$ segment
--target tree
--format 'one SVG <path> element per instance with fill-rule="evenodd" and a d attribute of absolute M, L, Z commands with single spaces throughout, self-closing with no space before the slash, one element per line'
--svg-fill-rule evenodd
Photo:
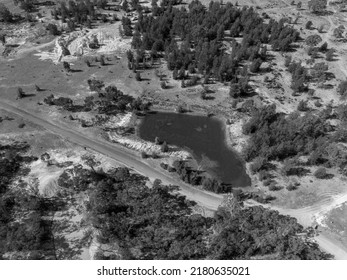
<path fill-rule="evenodd" d="M 158 138 L 160 137 L 155 137 L 155 144 L 157 145 L 159 145 L 163 142 Z"/>
<path fill-rule="evenodd" d="M 347 96 L 347 81 L 341 81 L 337 89 L 338 93 L 340 94 L 342 99 L 345 99 Z"/>
<path fill-rule="evenodd" d="M 308 6 L 310 10 L 314 13 L 321 13 L 325 11 L 327 6 L 327 0 L 311 0 L 308 2 Z"/>
<path fill-rule="evenodd" d="M 105 66 L 106 65 L 104 56 L 102 54 L 99 59 L 100 63 L 101 66 Z"/>
<path fill-rule="evenodd" d="M 229 90 L 229 93 L 230 97 L 235 98 L 236 98 L 240 97 L 241 93 L 241 91 L 240 87 L 238 83 L 231 83 Z"/>
<path fill-rule="evenodd" d="M 319 179 L 323 179 L 327 177 L 327 173 L 325 168 L 324 167 L 320 167 L 314 172 L 314 176 Z"/>
<path fill-rule="evenodd" d="M 263 61 L 259 58 L 257 58 L 257 59 L 253 61 L 250 67 L 250 71 L 254 73 L 255 73 L 259 72 L 262 62 Z"/>
<path fill-rule="evenodd" d="M 2 3 L 0 3 L 0 21 L 7 22 L 12 22 L 12 15 L 8 8 Z"/>
<path fill-rule="evenodd" d="M 70 64 L 68 62 L 64 61 L 63 63 L 63 67 L 66 72 L 70 72 L 71 71 Z"/>
<path fill-rule="evenodd" d="M 17 90 L 17 99 L 21 99 L 25 97 L 25 94 L 22 88 L 20 87 L 18 87 Z"/>
<path fill-rule="evenodd" d="M 298 105 L 297 110 L 300 111 L 305 112 L 303 111 L 308 111 L 309 109 L 307 99 L 306 101 L 302 100 L 301 100 Z"/>
<path fill-rule="evenodd" d="M 140 72 L 137 71 L 135 77 L 137 81 L 141 81 L 142 80 L 141 77 Z"/>
<path fill-rule="evenodd" d="M 15 5 L 18 5 L 19 3 L 19 7 L 25 11 L 26 12 L 32 12 L 35 8 L 35 6 L 36 0 L 16 0 L 14 1 Z"/>
<path fill-rule="evenodd" d="M 306 30 L 307 29 L 311 29 L 313 24 L 312 21 L 308 21 L 305 25 Z"/>
<path fill-rule="evenodd" d="M 325 52 L 328 50 L 328 44 L 329 43 L 325 42 L 319 47 L 319 51 L 324 53 Z"/>
<path fill-rule="evenodd" d="M 344 33 L 343 29 L 337 27 L 337 28 L 334 29 L 333 33 L 334 37 L 340 39 L 338 38 L 343 38 L 343 31 Z"/>
<path fill-rule="evenodd" d="M 49 23 L 46 28 L 49 32 L 51 35 L 55 36 L 60 34 L 59 29 L 58 31 L 57 25 L 50 23 Z"/>
<path fill-rule="evenodd" d="M 169 151 L 169 148 L 166 142 L 165 140 L 161 146 L 161 152 L 165 153 Z"/>
<path fill-rule="evenodd" d="M 319 44 L 319 43 L 323 41 L 322 40 L 321 36 L 317 35 L 319 34 L 313 34 L 315 35 L 311 35 L 307 37 L 305 41 L 307 45 L 311 46 L 315 46 Z"/>
<path fill-rule="evenodd" d="M 326 60 L 329 61 L 333 61 L 334 59 L 335 54 L 335 50 L 333 49 L 331 49 L 327 51 L 326 54 Z"/>

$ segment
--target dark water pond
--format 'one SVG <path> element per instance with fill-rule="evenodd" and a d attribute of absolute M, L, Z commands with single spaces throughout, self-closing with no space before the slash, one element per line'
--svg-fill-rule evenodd
<path fill-rule="evenodd" d="M 169 113 L 157 113 L 147 115 L 142 122 L 139 128 L 139 136 L 145 140 L 154 142 L 155 137 L 159 137 L 159 139 L 187 150 L 192 154 L 202 168 L 217 177 L 225 183 L 230 183 L 235 186 L 242 187 L 250 185 L 250 179 L 245 170 L 243 163 L 235 153 L 225 145 L 225 134 L 223 130 L 223 126 L 221 122 L 215 119 L 202 116 L 195 116 L 183 114 Z"/>

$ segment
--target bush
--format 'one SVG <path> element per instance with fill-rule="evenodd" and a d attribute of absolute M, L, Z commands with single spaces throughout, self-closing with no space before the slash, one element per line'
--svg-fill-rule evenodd
<path fill-rule="evenodd" d="M 329 61 L 333 61 L 334 59 L 335 54 L 335 50 L 333 49 L 331 49 L 327 51 L 326 54 L 326 60 Z"/>
<path fill-rule="evenodd" d="M 169 166 L 168 168 L 168 172 L 176 172 L 176 169 L 173 167 Z"/>
<path fill-rule="evenodd" d="M 263 180 L 271 179 L 271 175 L 268 171 L 264 170 L 260 170 L 258 174 L 258 177 L 260 181 L 265 181 Z"/>
<path fill-rule="evenodd" d="M 59 29 L 58 31 L 57 25 L 50 23 L 46 28 L 49 32 L 52 35 L 56 36 L 60 34 Z"/>
<path fill-rule="evenodd" d="M 305 25 L 306 30 L 307 29 L 311 29 L 313 24 L 312 21 L 308 21 Z"/>
<path fill-rule="evenodd" d="M 270 178 L 267 178 L 269 179 L 264 180 L 263 184 L 264 186 L 268 186 L 274 181 Z"/>
<path fill-rule="evenodd" d="M 144 159 L 148 158 L 148 154 L 146 152 L 142 151 L 141 154 L 141 158 Z"/>
<path fill-rule="evenodd" d="M 138 72 L 137 71 L 135 77 L 137 81 L 141 81 L 142 80 L 141 77 L 140 73 Z"/>
<path fill-rule="evenodd" d="M 166 142 L 165 140 L 161 146 L 161 152 L 165 153 L 169 151 L 169 148 Z"/>
<path fill-rule="evenodd" d="M 68 62 L 64 61 L 63 63 L 63 67 L 65 71 L 70 72 L 71 71 L 70 64 Z"/>
<path fill-rule="evenodd" d="M 104 56 L 100 56 L 100 60 L 99 58 L 100 64 L 101 66 L 105 66 L 106 65 L 105 61 Z"/>
<path fill-rule="evenodd" d="M 307 99 L 306 101 L 302 100 L 301 100 L 298 105 L 297 110 L 300 111 L 304 112 L 309 110 Z"/>
<path fill-rule="evenodd" d="M 166 164 L 162 162 L 161 164 L 160 162 L 160 166 L 165 170 L 169 169 L 168 168 L 168 164 Z"/>
<path fill-rule="evenodd" d="M 319 44 L 319 43 L 323 41 L 322 40 L 321 36 L 317 35 L 319 34 L 313 34 L 315 35 L 311 35 L 307 37 L 305 41 L 307 45 L 311 46 L 315 46 Z"/>
<path fill-rule="evenodd" d="M 290 184 L 285 188 L 289 191 L 293 191 L 297 189 L 297 186 L 293 185 L 295 184 Z"/>
<path fill-rule="evenodd" d="M 337 90 L 339 94 L 340 94 L 342 99 L 345 99 L 347 95 L 347 81 L 341 81 L 339 85 Z"/>
<path fill-rule="evenodd" d="M 90 67 L 91 67 L 91 64 L 89 60 L 88 59 L 84 59 L 86 60 L 84 61 L 87 66 Z"/>
<path fill-rule="evenodd" d="M 257 157 L 250 166 L 250 169 L 253 174 L 258 172 L 259 171 L 264 167 L 265 163 L 265 159 L 262 157 Z"/>
<path fill-rule="evenodd" d="M 282 189 L 282 187 L 278 186 L 277 184 L 276 186 L 276 182 L 272 182 L 268 188 L 270 191 L 278 191 Z"/>
<path fill-rule="evenodd" d="M 8 8 L 2 3 L 0 3 L 0 21 L 9 22 L 7 23 L 12 22 L 12 15 Z"/>
<path fill-rule="evenodd" d="M 314 173 L 314 176 L 319 179 L 323 179 L 327 177 L 327 172 L 325 168 L 323 167 L 318 168 Z"/>

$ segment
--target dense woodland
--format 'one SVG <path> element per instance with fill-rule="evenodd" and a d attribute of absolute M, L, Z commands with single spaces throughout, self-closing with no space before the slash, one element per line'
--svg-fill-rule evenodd
<path fill-rule="evenodd" d="M 240 8 L 229 3 L 222 5 L 218 2 L 210 2 L 208 9 L 198 1 L 193 1 L 188 5 L 188 9 L 184 7 L 179 8 L 173 7 L 170 1 L 163 1 L 159 7 L 154 0 L 151 14 L 139 13 L 139 17 L 132 33 L 133 37 L 132 46 L 137 50 L 135 56 L 129 56 L 129 68 L 137 69 L 145 64 L 145 52 L 149 53 L 154 58 L 164 56 L 167 61 L 168 69 L 173 71 L 174 79 L 187 79 L 190 74 L 198 73 L 205 84 L 213 79 L 223 82 L 231 82 L 231 93 L 232 97 L 244 96 L 249 93 L 248 76 L 249 71 L 254 72 L 259 71 L 261 65 L 267 58 L 267 45 L 271 45 L 272 49 L 276 51 L 288 51 L 292 49 L 293 45 L 299 38 L 299 32 L 288 25 L 284 18 L 278 22 L 272 19 L 264 20 L 253 8 L 246 7 Z M 122 21 L 124 30 L 130 30 L 131 24 L 129 19 L 123 17 Z M 226 49 L 226 41 L 231 43 L 231 51 Z M 249 70 L 245 65 L 250 64 Z M 241 42 L 235 39 L 242 38 Z"/>
<path fill-rule="evenodd" d="M 206 218 L 198 214 L 193 214 L 191 208 L 195 203 L 188 200 L 174 191 L 177 187 L 161 185 L 157 180 L 151 189 L 146 186 L 146 178 L 139 175 L 130 173 L 127 168 L 117 168 L 107 174 L 103 173 L 99 175 L 94 187 L 89 189 L 89 201 L 86 205 L 90 220 L 100 233 L 99 242 L 107 244 L 118 244 L 120 249 L 112 255 L 105 256 L 100 252 L 98 258 L 146 259 L 245 259 L 262 257 L 280 259 L 325 259 L 330 257 L 319 250 L 316 244 L 306 243 L 297 234 L 303 232 L 302 226 L 297 223 L 295 218 L 280 215 L 275 211 L 267 210 L 262 207 L 255 207 L 244 209 L 240 206 L 219 208 L 214 218 Z"/>
<path fill-rule="evenodd" d="M 8 252 L 7 258 L 40 259 L 55 258 L 53 241 L 50 228 L 51 228 L 50 221 L 44 217 L 47 213 L 50 207 L 48 202 L 36 194 L 27 191 L 28 187 L 25 182 L 19 182 L 18 189 L 12 189 L 11 184 L 20 176 L 25 176 L 30 170 L 24 166 L 25 164 L 37 159 L 23 155 L 29 148 L 28 144 L 21 143 L 17 143 L 12 145 L 0 145 L 0 259 L 5 258 L 4 254 Z M 21 218 L 19 219 L 19 213 Z"/>
<path fill-rule="evenodd" d="M 307 165 L 324 165 L 328 167 L 338 167 L 343 171 L 347 164 L 346 157 L 346 153 L 339 143 L 346 143 L 347 139 L 347 131 L 343 125 L 335 129 L 326 121 L 330 119 L 336 119 L 342 123 L 346 122 L 345 114 L 346 106 L 341 104 L 335 111 L 329 106 L 318 114 L 311 112 L 295 112 L 288 115 L 277 113 L 275 104 L 254 110 L 252 117 L 243 127 L 243 132 L 251 137 L 244 151 L 244 158 L 249 161 L 256 159 L 264 164 L 264 169 L 268 160 L 278 160 L 282 161 L 286 159 L 304 155 L 308 156 Z"/>

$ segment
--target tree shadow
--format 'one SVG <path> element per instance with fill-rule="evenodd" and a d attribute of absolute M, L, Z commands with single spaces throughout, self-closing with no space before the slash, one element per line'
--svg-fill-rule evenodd
<path fill-rule="evenodd" d="M 79 69 L 70 69 L 70 72 L 73 73 L 83 72 L 83 70 Z"/>

